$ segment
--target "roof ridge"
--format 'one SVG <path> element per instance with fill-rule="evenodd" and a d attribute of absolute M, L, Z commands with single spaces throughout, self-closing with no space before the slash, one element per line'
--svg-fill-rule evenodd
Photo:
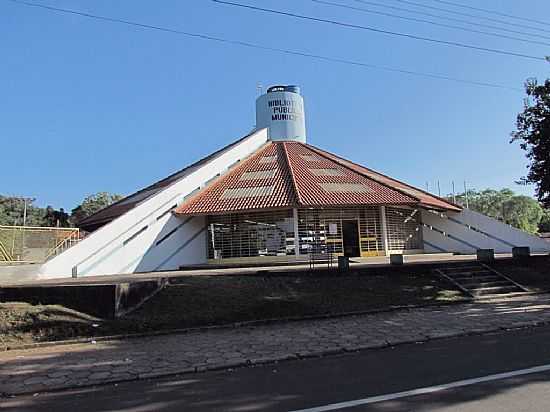
<path fill-rule="evenodd" d="M 296 200 L 299 205 L 304 205 L 303 199 L 299 191 L 297 182 L 296 181 L 295 176 L 294 169 L 290 160 L 286 145 L 289 142 L 280 142 L 282 143 L 283 151 L 285 155 L 285 159 L 289 172 L 291 179 L 292 187 L 295 194 Z"/>
<path fill-rule="evenodd" d="M 225 173 L 221 174 L 210 181 L 209 184 L 187 199 L 180 205 L 179 205 L 177 209 L 180 209 L 184 204 L 188 204 L 195 201 L 200 198 L 211 192 L 216 185 L 229 179 L 232 175 L 236 173 L 247 165 L 247 163 L 251 161 L 258 156 L 260 156 L 272 143 L 271 141 L 267 141 L 255 151 L 251 153 L 243 159 L 240 160 L 238 165 L 231 169 L 228 169 Z"/>
<path fill-rule="evenodd" d="M 363 177 L 374 181 L 379 184 L 380 184 L 405 196 L 417 201 L 417 202 L 421 202 L 421 200 L 415 196 L 393 187 L 387 184 L 358 171 L 341 162 L 340 157 L 331 153 L 326 152 L 337 158 L 332 160 L 329 156 L 327 156 L 323 150 L 316 147 L 308 144 L 304 144 L 308 149 L 313 150 L 317 154 L 323 157 L 328 160 L 336 163 L 340 166 L 345 168 L 352 172 L 357 174 Z M 362 166 L 353 162 L 349 162 L 358 166 Z M 347 161 L 346 159 L 343 160 Z"/>

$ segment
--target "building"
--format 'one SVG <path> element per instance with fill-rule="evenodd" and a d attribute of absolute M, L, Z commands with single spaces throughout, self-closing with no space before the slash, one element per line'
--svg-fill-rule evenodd
<path fill-rule="evenodd" d="M 342 255 L 361 258 L 399 253 L 407 254 L 430 253 L 475 253 L 477 249 L 491 248 L 498 252 L 510 252 L 513 246 L 528 246 L 535 252 L 549 252 L 550 243 L 499 222 L 316 147 L 307 143 L 303 99 L 297 86 L 274 86 L 256 100 L 256 127 L 254 131 L 203 159 L 89 217 L 80 226 L 91 233 L 87 238 L 40 266 L 38 275 L 42 277 L 77 276 L 171 270 L 187 265 L 216 263 L 289 262 L 308 260 L 311 254 Z"/>

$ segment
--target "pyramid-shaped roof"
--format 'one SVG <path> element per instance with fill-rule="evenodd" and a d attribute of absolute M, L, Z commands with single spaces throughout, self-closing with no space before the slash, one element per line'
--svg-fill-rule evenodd
<path fill-rule="evenodd" d="M 177 208 L 174 213 L 185 215 L 197 215 L 218 214 L 257 210 L 280 209 L 295 207 L 315 207 L 320 208 L 350 206 L 379 205 L 417 205 L 440 210 L 450 210 L 461 211 L 460 207 L 425 192 L 304 143 L 285 141 L 274 142 L 270 141 L 238 165 L 220 177 Z"/>

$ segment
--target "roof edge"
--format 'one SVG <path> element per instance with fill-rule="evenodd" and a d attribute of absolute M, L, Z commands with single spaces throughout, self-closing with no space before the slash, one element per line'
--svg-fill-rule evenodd
<path fill-rule="evenodd" d="M 233 142 L 217 150 L 212 153 L 156 182 L 129 195 L 94 213 L 78 222 L 78 227 L 88 226 L 92 226 L 95 224 L 102 223 L 101 227 L 115 220 L 141 204 L 160 192 L 178 182 L 180 179 L 176 180 L 170 184 L 160 188 L 158 192 L 152 194 L 141 200 L 136 202 L 132 207 L 115 216 L 110 216 L 93 221 L 99 214 L 104 212 L 109 209 L 118 206 L 123 202 L 127 200 L 132 196 L 136 196 L 148 190 L 150 190 L 163 182 L 167 181 L 181 173 L 183 173 L 187 170 L 197 166 L 212 159 L 235 146 L 245 141 L 264 129 L 254 129 L 254 130 Z"/>

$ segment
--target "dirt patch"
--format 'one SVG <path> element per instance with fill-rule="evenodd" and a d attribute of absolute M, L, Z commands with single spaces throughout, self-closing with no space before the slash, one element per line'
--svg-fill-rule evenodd
<path fill-rule="evenodd" d="M 99 326 L 100 321 L 92 317 L 58 305 L 33 305 L 26 303 L 0 303 L 0 349 L 12 346 L 46 341 L 70 339 L 95 334 L 94 329 Z"/>
<path fill-rule="evenodd" d="M 233 276 L 229 277 L 211 276 L 185 276 L 178 278 L 137 310 L 123 318 L 112 320 L 102 320 L 59 306 L 49 306 L 14 303 L 0 304 L 0 346 L 106 335 L 147 332 L 169 329 L 228 324 L 246 321 L 333 314 L 389 308 L 397 306 L 452 302 L 466 299 L 454 286 L 434 276 L 398 274 L 394 275 L 356 275 L 346 276 Z"/>

